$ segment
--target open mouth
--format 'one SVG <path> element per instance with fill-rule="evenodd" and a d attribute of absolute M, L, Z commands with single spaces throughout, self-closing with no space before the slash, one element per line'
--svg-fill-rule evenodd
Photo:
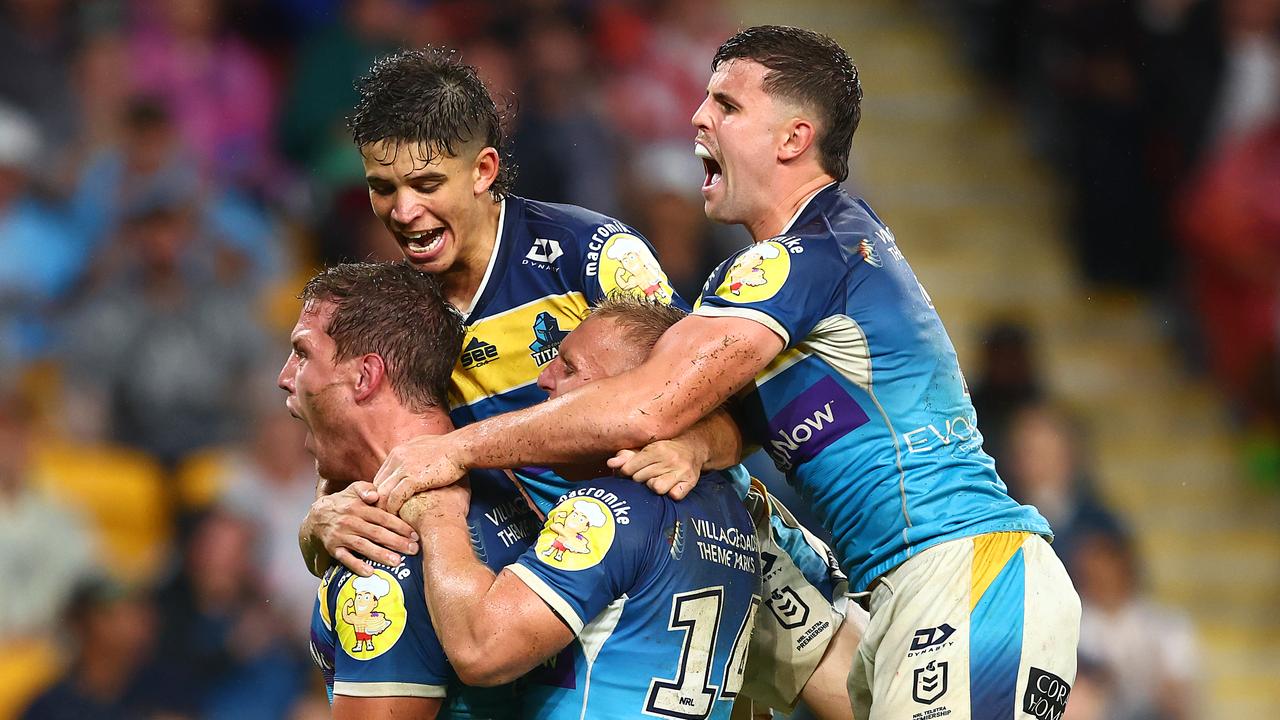
<path fill-rule="evenodd" d="M 719 163 L 705 146 L 700 143 L 695 143 L 695 150 L 694 154 L 702 160 L 704 167 L 704 180 L 702 188 L 706 190 L 715 186 L 723 178 L 723 172 Z"/>
<path fill-rule="evenodd" d="M 442 226 L 430 230 L 412 233 L 399 233 L 405 253 L 412 262 L 420 262 L 428 260 L 438 252 L 444 244 L 446 227 Z"/>

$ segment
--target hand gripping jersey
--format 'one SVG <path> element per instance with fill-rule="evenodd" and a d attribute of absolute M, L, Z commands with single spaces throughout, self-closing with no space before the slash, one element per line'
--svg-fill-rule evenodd
<path fill-rule="evenodd" d="M 705 287 L 694 314 L 748 318 L 766 325 L 783 339 L 786 349 L 741 393 L 734 412 L 745 438 L 763 447 L 832 532 L 838 554 L 855 591 L 865 590 L 872 580 L 923 549 L 948 540 L 997 531 L 1022 531 L 1050 535 L 1049 525 L 1034 508 L 1013 502 L 982 447 L 975 416 L 954 350 L 929 297 L 899 250 L 892 234 L 866 204 L 833 185 L 814 194 L 781 236 L 744 248 L 716 269 Z"/>
<path fill-rule="evenodd" d="M 509 569 L 539 595 L 578 637 L 565 651 L 534 674 L 540 680 L 524 687 L 527 718 L 728 718 L 732 703 L 742 685 L 750 633 L 760 601 L 759 559 L 752 519 L 730 481 L 720 473 L 705 474 L 687 499 L 677 503 L 627 479 L 606 478 L 576 485 L 552 510 L 537 541 Z"/>
<path fill-rule="evenodd" d="M 440 718 L 483 718 L 511 716 L 514 693 L 511 687 L 471 690 L 458 684 L 430 621 L 424 592 L 421 557 L 415 554 L 394 569 L 374 563 L 375 575 L 365 579 L 336 564 L 322 578 L 311 625 L 311 651 L 324 676 L 331 703 L 335 694 L 358 697 L 414 696 L 448 698 Z M 472 493 L 469 520 L 473 547 L 481 560 L 496 571 L 518 558 L 535 536 L 540 523 L 515 485 L 501 471 L 474 471 L 470 474 Z"/>
<path fill-rule="evenodd" d="M 488 268 L 470 309 L 462 308 L 468 327 L 461 356 L 452 374 L 451 417 L 459 427 L 504 412 L 522 409 L 546 400 L 546 394 L 536 386 L 537 376 L 557 355 L 560 341 L 585 318 L 590 305 L 619 291 L 687 307 L 673 292 L 647 240 L 618 220 L 576 206 L 539 202 L 508 195 L 501 207 L 496 245 Z M 533 499 L 544 513 L 571 485 L 545 471 L 521 472 Z"/>

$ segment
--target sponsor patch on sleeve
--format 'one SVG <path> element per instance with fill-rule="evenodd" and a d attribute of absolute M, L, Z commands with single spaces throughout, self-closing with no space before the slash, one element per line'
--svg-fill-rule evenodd
<path fill-rule="evenodd" d="M 606 240 L 600 252 L 599 280 L 604 297 L 609 297 L 617 293 L 624 293 L 639 298 L 656 301 L 666 304 L 672 302 L 673 292 L 668 279 L 657 260 L 645 242 L 635 235 L 627 233 L 615 233 Z"/>
<path fill-rule="evenodd" d="M 788 250 L 776 240 L 754 245 L 735 259 L 715 293 L 719 297 L 734 303 L 751 303 L 764 301 L 772 297 L 783 287 L 790 273 L 791 263 Z"/>
<path fill-rule="evenodd" d="M 563 501 L 550 512 L 535 545 L 538 560 L 550 566 L 571 571 L 587 569 L 600 563 L 612 545 L 616 530 L 616 521 L 610 508 L 599 500 L 589 497 L 572 497 Z"/>
<path fill-rule="evenodd" d="M 335 623 L 337 627 L 338 640 L 344 653 L 357 660 L 371 660 L 383 654 L 392 648 L 404 632 L 407 616 L 403 592 L 397 580 L 385 571 L 376 569 L 373 576 L 368 577 L 350 576 L 338 593 Z"/>

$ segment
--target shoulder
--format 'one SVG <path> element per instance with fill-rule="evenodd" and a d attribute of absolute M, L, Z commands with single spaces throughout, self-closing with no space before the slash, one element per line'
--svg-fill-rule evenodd
<path fill-rule="evenodd" d="M 544 202 L 515 197 L 509 199 L 518 204 L 523 212 L 523 221 L 533 234 L 552 235 L 563 242 L 571 242 L 577 247 L 585 248 L 595 241 L 598 249 L 615 234 L 637 234 L 635 230 L 616 218 L 577 205 Z"/>

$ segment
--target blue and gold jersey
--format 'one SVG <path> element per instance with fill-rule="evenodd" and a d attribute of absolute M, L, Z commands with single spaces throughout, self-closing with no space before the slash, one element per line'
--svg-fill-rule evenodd
<path fill-rule="evenodd" d="M 451 416 L 458 427 L 504 412 L 522 409 L 546 400 L 546 394 L 536 386 L 539 373 L 557 354 L 560 341 L 584 319 L 591 304 L 619 292 L 685 305 L 675 295 L 647 240 L 622 222 L 580 207 L 534 201 L 508 195 L 501 208 L 496 245 L 485 276 L 470 309 L 463 309 L 468 327 L 461 355 L 452 375 Z M 543 471 L 522 472 L 532 497 L 544 513 L 570 485 Z"/>
<path fill-rule="evenodd" d="M 510 717 L 514 694 L 510 687 L 473 690 L 459 685 L 431 624 L 424 591 L 421 557 L 415 554 L 395 568 L 373 563 L 375 574 L 368 578 L 360 577 L 339 564 L 329 568 L 321 582 L 311 624 L 311 651 L 323 674 L 331 703 L 335 694 L 356 697 L 449 697 L 440 717 L 455 718 Z M 473 547 L 480 559 L 496 571 L 520 557 L 536 534 L 540 523 L 515 484 L 501 471 L 474 471 L 470 474 L 472 498 L 468 519 Z"/>
<path fill-rule="evenodd" d="M 690 495 L 678 503 L 627 479 L 606 478 L 578 484 L 555 505 L 534 545 L 508 568 L 541 597 L 577 636 L 568 648 L 524 679 L 524 718 L 618 718 L 652 716 L 675 718 L 727 718 L 743 679 L 749 637 L 760 598 L 759 556 L 752 520 L 730 478 L 720 473 L 705 474 Z"/>
<path fill-rule="evenodd" d="M 733 411 L 746 440 L 763 447 L 832 532 L 837 552 L 855 590 L 864 590 L 873 579 L 923 549 L 948 540 L 995 531 L 1025 531 L 1049 535 L 1049 526 L 1035 509 L 1012 501 L 983 448 L 975 414 L 950 340 L 929 297 L 904 258 L 892 234 L 866 204 L 833 185 L 815 193 L 781 236 L 744 248 L 716 269 L 705 287 L 694 314 L 748 318 L 765 325 L 782 337 L 786 348 L 740 395 Z"/>

